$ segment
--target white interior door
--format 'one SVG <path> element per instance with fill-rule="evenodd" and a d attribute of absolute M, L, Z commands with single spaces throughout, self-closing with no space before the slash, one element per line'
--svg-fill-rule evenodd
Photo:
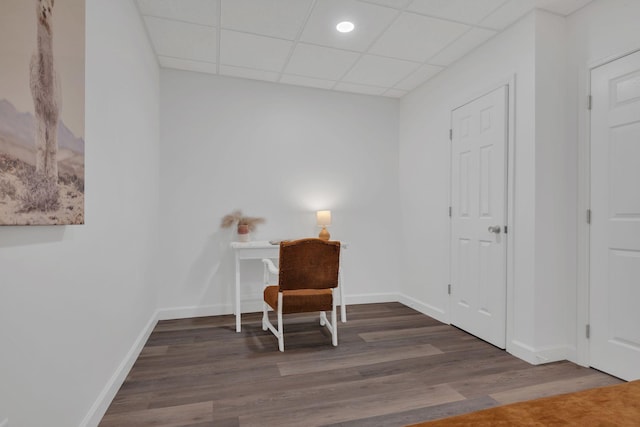
<path fill-rule="evenodd" d="M 590 261 L 590 364 L 594 367 L 627 380 L 640 379 L 640 51 L 594 69 L 591 75 L 592 104 L 591 119 L 591 207 L 592 211 Z"/>
<path fill-rule="evenodd" d="M 507 137 L 507 86 L 504 86 L 452 111 L 452 138 L 451 239 L 451 323 L 501 348 L 505 348 L 506 332 L 506 215 L 506 187 L 507 165 L 506 147 Z"/>

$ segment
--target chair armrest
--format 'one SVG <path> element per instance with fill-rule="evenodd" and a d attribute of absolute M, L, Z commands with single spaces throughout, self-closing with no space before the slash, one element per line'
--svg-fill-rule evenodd
<path fill-rule="evenodd" d="M 277 277 L 279 273 L 279 271 L 274 264 L 271 259 L 262 259 L 264 266 L 263 276 L 264 286 L 269 286 L 270 280 L 270 273 L 276 276 Z"/>
<path fill-rule="evenodd" d="M 261 259 L 264 264 L 264 266 L 265 270 L 269 270 L 267 271 L 272 274 L 277 275 L 279 274 L 279 270 L 275 265 L 271 259 Z"/>

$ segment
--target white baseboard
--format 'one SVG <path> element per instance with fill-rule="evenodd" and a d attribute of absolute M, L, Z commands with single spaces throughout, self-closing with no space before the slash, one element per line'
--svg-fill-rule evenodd
<path fill-rule="evenodd" d="M 393 293 L 370 293 L 368 294 L 358 294 L 346 295 L 345 299 L 348 305 L 394 302 L 399 302 L 435 319 L 448 324 L 446 313 L 440 309 L 407 296 L 403 294 Z M 212 316 L 232 314 L 234 310 L 232 304 L 217 304 L 219 305 L 196 306 L 189 306 L 166 308 L 158 310 L 158 320 L 169 320 L 195 317 Z M 242 304 L 242 313 L 258 312 L 262 311 L 262 300 L 254 295 L 249 297 L 243 297 Z"/>
<path fill-rule="evenodd" d="M 229 314 L 233 313 L 233 308 L 231 304 L 216 304 L 218 305 L 196 306 L 188 306 L 168 308 L 158 309 L 158 320 L 168 320 L 190 318 L 194 317 L 213 316 Z"/>
<path fill-rule="evenodd" d="M 124 382 L 133 365 L 137 359 L 145 344 L 158 321 L 158 310 L 151 317 L 114 373 L 103 389 L 85 417 L 80 424 L 81 427 L 90 427 L 98 425 L 115 396 L 120 387 Z M 1 425 L 0 427 L 6 427 Z"/>
<path fill-rule="evenodd" d="M 536 365 L 554 362 L 568 359 L 569 348 L 565 346 L 548 346 L 536 348 L 515 340 L 507 343 L 507 352 L 531 364 Z"/>
<path fill-rule="evenodd" d="M 376 293 L 372 294 L 365 294 L 345 295 L 345 299 L 347 306 L 355 304 L 368 304 L 375 303 L 394 302 L 398 302 L 398 294 L 394 293 Z"/>
<path fill-rule="evenodd" d="M 443 310 L 422 302 L 401 293 L 377 293 L 375 294 L 370 294 L 348 295 L 345 298 L 348 304 L 348 305 L 357 304 L 381 303 L 390 302 L 399 302 L 419 312 L 444 323 L 449 323 L 446 313 Z"/>
<path fill-rule="evenodd" d="M 447 314 L 444 310 L 422 302 L 411 297 L 407 296 L 403 294 L 399 294 L 398 302 L 399 302 L 419 312 L 446 324 L 450 324 Z"/>
<path fill-rule="evenodd" d="M 234 309 L 233 304 L 214 304 L 216 305 L 188 306 L 163 308 L 158 310 L 158 320 L 169 320 L 190 318 L 197 317 L 227 315 L 234 313 Z M 251 295 L 242 298 L 242 313 L 262 312 L 263 306 L 262 296 Z"/>
<path fill-rule="evenodd" d="M 167 308 L 158 310 L 158 320 L 169 320 L 196 317 L 224 315 L 232 314 L 234 312 L 232 304 L 217 304 L 219 305 L 197 306 L 190 306 Z M 354 304 L 361 304 L 391 302 L 399 302 L 398 294 L 394 293 L 380 293 L 378 294 L 368 294 L 346 295 L 345 299 L 349 305 Z M 262 312 L 262 299 L 254 296 L 249 297 L 243 297 L 242 304 L 242 313 Z"/>
<path fill-rule="evenodd" d="M 588 367 L 588 363 L 586 364 L 579 360 L 577 348 L 574 346 L 567 346 L 567 350 L 566 355 L 567 360 L 581 366 Z"/>

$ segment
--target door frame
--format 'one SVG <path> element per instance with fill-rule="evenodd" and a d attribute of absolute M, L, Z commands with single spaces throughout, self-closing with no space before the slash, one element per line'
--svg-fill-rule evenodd
<path fill-rule="evenodd" d="M 508 226 L 508 232 L 505 236 L 506 252 L 505 266 L 506 270 L 506 326 L 505 349 L 510 352 L 513 333 L 514 319 L 514 252 L 515 223 L 514 218 L 515 206 L 514 202 L 515 198 L 515 109 L 516 95 L 515 91 L 516 75 L 512 74 L 489 85 L 483 86 L 470 92 L 469 94 L 458 97 L 448 105 L 449 117 L 449 129 L 453 128 L 452 115 L 453 111 L 503 86 L 507 86 L 507 139 L 505 148 L 507 152 L 506 159 L 507 164 L 506 183 L 506 221 L 504 225 Z M 448 172 L 448 206 L 452 206 L 452 142 L 449 138 L 449 131 L 447 132 L 446 142 L 449 146 Z M 448 248 L 449 272 L 448 279 L 451 284 L 452 272 L 452 258 L 451 253 L 452 245 L 452 217 L 449 216 Z M 451 324 L 452 298 L 448 294 L 448 301 L 445 323 Z M 443 291 L 448 293 L 448 287 Z"/>
<path fill-rule="evenodd" d="M 640 51 L 640 46 L 638 48 L 588 62 L 585 70 L 585 82 L 583 90 L 577 95 L 578 109 L 578 124 L 577 141 L 578 151 L 577 202 L 576 223 L 578 224 L 577 235 L 576 320 L 576 347 L 575 362 L 583 366 L 590 366 L 590 357 L 589 340 L 586 335 L 586 328 L 590 321 L 590 257 L 591 239 L 590 226 L 587 222 L 586 217 L 587 210 L 591 208 L 591 170 L 590 166 L 591 158 L 591 111 L 588 107 L 588 97 L 591 93 L 591 75 L 594 69 Z"/>

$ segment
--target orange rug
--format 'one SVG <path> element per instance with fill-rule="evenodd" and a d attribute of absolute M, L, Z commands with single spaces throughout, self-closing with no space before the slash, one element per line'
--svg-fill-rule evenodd
<path fill-rule="evenodd" d="M 414 424 L 409 427 L 460 426 L 551 426 L 565 425 L 586 426 L 640 426 L 640 380 L 631 382 L 566 394 L 506 405 L 443 419 Z"/>

